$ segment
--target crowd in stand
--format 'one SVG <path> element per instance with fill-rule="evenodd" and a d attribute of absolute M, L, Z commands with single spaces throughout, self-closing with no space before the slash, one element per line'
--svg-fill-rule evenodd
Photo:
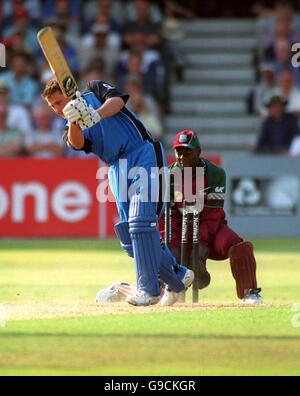
<path fill-rule="evenodd" d="M 163 1 L 131 0 L 126 1 L 108 0 L 2 0 L 0 4 L 0 42 L 4 44 L 6 49 L 6 68 L 0 68 L 0 157 L 25 155 L 35 157 L 52 158 L 79 154 L 66 150 L 61 139 L 62 120 L 56 118 L 40 98 L 44 84 L 52 75 L 36 39 L 36 34 L 41 27 L 50 25 L 55 31 L 59 43 L 82 90 L 88 81 L 98 79 L 115 84 L 119 89 L 130 93 L 129 106 L 141 119 L 157 138 L 163 134 L 163 118 L 169 108 L 169 98 L 168 91 L 171 79 L 180 79 L 184 61 L 184 53 L 181 42 L 184 34 L 180 22 L 180 18 L 193 16 L 180 3 L 168 0 Z"/>
<path fill-rule="evenodd" d="M 263 121 L 260 133 L 255 148 L 256 153 L 271 153 L 300 155 L 300 68 L 293 66 L 292 58 L 295 54 L 292 50 L 293 44 L 300 42 L 300 7 L 287 0 L 274 1 L 272 7 L 266 6 L 266 2 L 257 3 L 255 8 L 258 18 L 259 49 L 256 57 L 258 74 L 257 83 L 249 95 L 249 113 L 256 114 L 262 117 Z"/>
<path fill-rule="evenodd" d="M 52 114 L 40 97 L 44 84 L 52 76 L 35 36 L 41 27 L 49 25 L 54 29 L 61 46 L 82 91 L 89 80 L 99 79 L 114 84 L 121 90 L 130 94 L 129 106 L 141 119 L 155 137 L 163 137 L 163 118 L 169 112 L 169 88 L 173 80 L 182 80 L 182 71 L 186 63 L 185 53 L 182 44 L 184 33 L 180 22 L 180 18 L 193 18 L 194 14 L 179 1 L 171 0 L 154 1 L 140 0 L 0 0 L 0 41 L 6 47 L 6 68 L 0 68 L 0 156 L 29 156 L 47 158 L 82 155 L 65 148 L 61 139 L 62 121 Z M 293 43 L 300 43 L 300 0 L 257 1 L 252 10 L 257 14 L 259 47 L 255 57 L 257 69 L 257 83 L 249 95 L 248 102 L 249 113 L 260 115 L 264 121 L 254 151 L 260 153 L 276 153 L 300 155 L 300 67 L 293 67 L 291 60 Z"/>

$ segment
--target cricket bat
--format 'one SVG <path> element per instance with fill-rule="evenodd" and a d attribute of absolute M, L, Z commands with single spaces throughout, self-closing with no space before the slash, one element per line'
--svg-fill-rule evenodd
<path fill-rule="evenodd" d="M 52 72 L 57 80 L 64 96 L 67 98 L 71 98 L 75 97 L 76 92 L 78 88 L 77 84 L 74 78 L 67 62 L 58 43 L 54 33 L 51 27 L 45 27 L 39 31 L 37 35 L 37 38 Z"/>

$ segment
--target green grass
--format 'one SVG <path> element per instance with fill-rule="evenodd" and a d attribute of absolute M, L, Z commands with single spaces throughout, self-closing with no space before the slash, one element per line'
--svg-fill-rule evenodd
<path fill-rule="evenodd" d="M 46 373 L 55 374 L 136 375 L 211 375 L 215 374 L 248 375 L 278 375 L 283 374 L 300 375 L 299 330 L 293 329 L 290 324 L 290 310 L 282 308 L 271 310 L 267 308 L 250 309 L 246 308 L 210 311 L 136 315 L 108 316 L 95 318 L 27 321 L 11 323 L 2 333 L 1 360 L 2 372 L 6 374 L 42 374 Z"/>
<path fill-rule="evenodd" d="M 300 240 L 255 240 L 259 283 L 263 288 L 265 302 L 277 305 L 273 307 L 195 309 L 191 311 L 135 313 L 116 315 L 101 315 L 94 317 L 24 320 L 8 322 L 6 328 L 0 328 L 0 375 L 249 375 L 300 375 L 300 329 L 292 326 L 292 304 L 300 303 L 299 281 L 300 263 Z M 119 248 L 115 241 L 88 241 L 38 241 L 0 242 L 0 303 L 87 303 L 92 302 L 98 289 L 120 280 L 134 281 L 133 263 Z M 208 304 L 229 303 L 236 302 L 235 286 L 230 273 L 229 262 L 209 262 L 212 279 L 212 285 L 201 293 L 201 301 Z"/>

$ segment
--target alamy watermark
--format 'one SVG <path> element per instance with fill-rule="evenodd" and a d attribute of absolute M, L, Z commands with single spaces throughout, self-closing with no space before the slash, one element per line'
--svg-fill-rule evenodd
<path fill-rule="evenodd" d="M 292 317 L 291 321 L 292 327 L 296 328 L 300 328 L 300 304 L 293 304 L 291 310 L 294 314 Z"/>
<path fill-rule="evenodd" d="M 109 202 L 115 202 L 115 196 L 118 196 L 118 202 L 130 202 L 134 195 L 139 195 L 142 202 L 150 202 L 154 203 L 161 202 L 170 202 L 170 183 L 174 186 L 175 201 L 182 201 L 183 196 L 187 202 L 197 202 L 201 208 L 204 204 L 204 194 L 200 193 L 204 190 L 204 168 L 198 167 L 194 170 L 190 167 L 186 167 L 182 170 L 178 167 L 174 167 L 171 171 L 166 167 L 153 167 L 147 169 L 142 167 L 134 167 L 130 168 L 127 159 L 120 159 L 117 166 L 111 168 L 103 167 L 99 168 L 96 177 L 99 181 L 99 185 L 96 194 L 98 202 L 102 203 Z"/>
<path fill-rule="evenodd" d="M 6 320 L 7 316 L 6 307 L 4 305 L 0 305 L 0 328 L 4 328 L 6 325 Z"/>
<path fill-rule="evenodd" d="M 4 44 L 0 43 L 0 67 L 1 67 L 5 68 L 6 66 L 6 48 Z"/>

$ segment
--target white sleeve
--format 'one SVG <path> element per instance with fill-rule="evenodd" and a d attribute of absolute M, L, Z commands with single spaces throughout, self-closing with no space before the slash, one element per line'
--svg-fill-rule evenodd
<path fill-rule="evenodd" d="M 300 154 L 300 136 L 296 136 L 293 140 L 290 147 L 289 152 L 290 155 L 295 156 L 299 156 Z"/>
<path fill-rule="evenodd" d="M 11 126 L 11 127 L 16 128 L 22 132 L 24 136 L 28 136 L 31 134 L 32 130 L 33 129 L 29 112 L 24 107 L 20 106 L 11 106 L 10 109 L 8 117 L 8 124 L 12 125 Z"/>

